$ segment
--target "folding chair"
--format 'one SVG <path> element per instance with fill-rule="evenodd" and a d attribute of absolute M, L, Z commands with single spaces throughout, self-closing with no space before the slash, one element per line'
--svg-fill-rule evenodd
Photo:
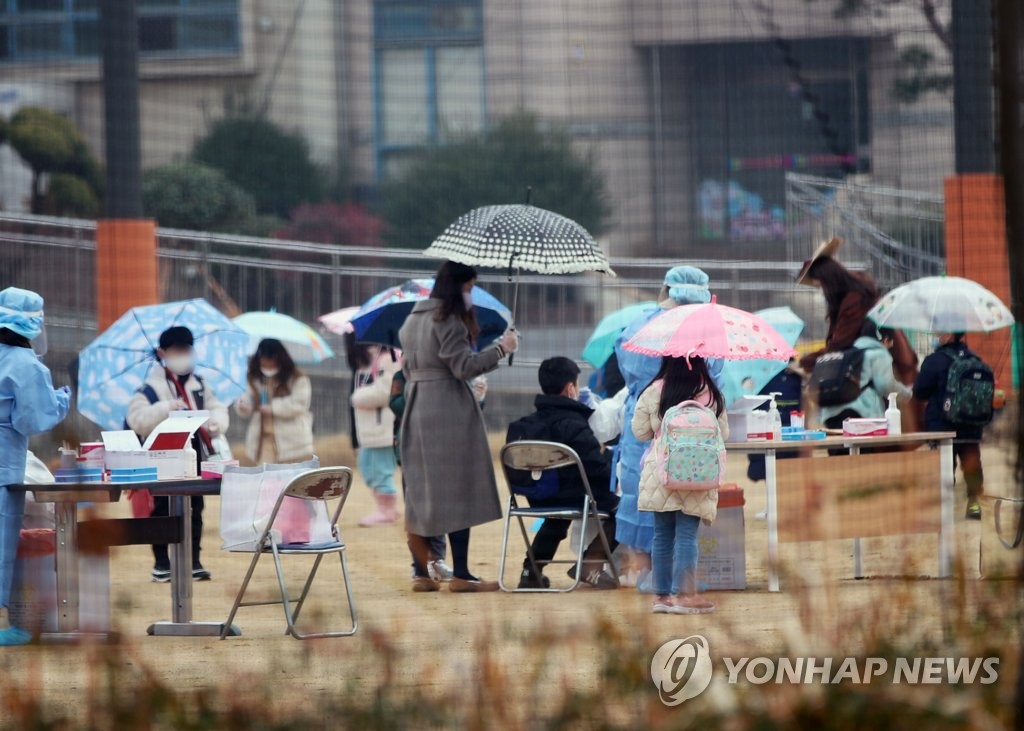
<path fill-rule="evenodd" d="M 257 544 L 251 549 L 254 554 L 221 635 L 221 640 L 227 635 L 237 610 L 244 606 L 283 604 L 288 633 L 297 639 L 352 636 L 357 630 L 357 618 L 346 564 L 345 545 L 341 538 L 337 524 L 351 487 L 352 471 L 347 467 L 325 467 L 300 474 L 291 481 L 278 497 Z M 295 625 L 323 557 L 328 554 L 339 554 L 341 569 L 352 627 L 344 631 L 300 634 Z M 328 501 L 339 500 L 330 519 L 333 540 L 320 543 L 281 544 L 281 532 L 274 530 L 274 523 L 285 499 L 290 497 L 308 501 L 323 501 L 326 510 Z M 244 596 L 259 559 L 267 552 L 273 555 L 281 599 L 242 602 Z M 289 597 L 282 568 L 281 557 L 288 555 L 312 555 L 316 557 L 299 597 L 292 610 L 293 600 Z"/>
<path fill-rule="evenodd" d="M 1024 500 L 1017 498 L 996 498 L 994 504 L 994 511 L 995 529 L 998 537 L 1003 546 L 1009 550 L 1019 547 L 1024 541 L 1024 511 L 1021 506 L 1024 506 Z M 1017 510 L 1016 523 L 1015 529 L 1012 526 L 1010 532 L 1014 535 L 1010 540 L 1004 539 L 1001 521 L 1001 509 L 1004 503 L 1016 506 Z"/>
<path fill-rule="evenodd" d="M 578 454 L 566 445 L 548 441 L 522 440 L 507 444 L 501 449 L 500 460 L 510 494 L 504 523 L 501 555 L 498 580 L 500 588 L 507 592 L 569 592 L 576 588 L 582 579 L 584 555 L 586 547 L 587 526 L 590 521 L 610 518 L 609 514 L 598 510 L 584 467 Z M 581 520 L 579 539 L 573 546 L 576 551 L 576 559 L 552 559 L 544 564 L 571 564 L 575 566 L 575 577 L 572 584 L 564 588 L 509 588 L 503 583 L 510 526 L 513 518 L 517 519 L 526 546 L 528 560 L 533 571 L 539 576 L 541 569 L 534 555 L 524 519 L 538 519 Z M 527 492 L 513 485 L 508 470 L 513 469 L 529 472 L 534 479 L 540 479 L 542 471 L 576 466 L 585 491 L 581 504 L 577 507 L 519 507 L 517 493 L 522 496 Z M 608 541 L 602 528 L 598 533 L 614 577 L 618 578 Z"/>

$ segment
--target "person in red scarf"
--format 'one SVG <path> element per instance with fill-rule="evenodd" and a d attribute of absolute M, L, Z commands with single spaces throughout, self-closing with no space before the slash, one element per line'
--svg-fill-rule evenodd
<path fill-rule="evenodd" d="M 144 440 L 174 410 L 208 410 L 211 418 L 194 436 L 192 445 L 200 462 L 214 453 L 212 438 L 225 433 L 230 425 L 227 406 L 221 403 L 208 385 L 194 373 L 195 362 L 193 348 L 194 340 L 192 332 L 186 327 L 174 326 L 161 333 L 156 353 L 164 368 L 152 368 L 147 380 L 130 401 L 126 420 L 128 426 Z M 203 496 L 192 496 L 191 500 L 192 510 L 192 575 L 194 580 L 210 580 L 211 574 L 201 565 L 200 556 L 204 501 Z M 170 578 L 170 562 L 166 543 L 152 546 L 155 562 L 150 576 L 154 582 L 168 582 Z M 156 496 L 151 517 L 166 516 L 169 511 L 169 499 L 165 496 Z"/>

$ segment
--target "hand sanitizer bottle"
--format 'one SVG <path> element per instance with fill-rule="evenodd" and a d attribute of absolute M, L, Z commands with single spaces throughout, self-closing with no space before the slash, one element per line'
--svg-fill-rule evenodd
<path fill-rule="evenodd" d="M 782 424 L 781 415 L 777 407 L 776 397 L 782 395 L 781 392 L 770 392 L 771 399 L 768 414 L 769 425 L 773 440 L 782 440 Z"/>
<path fill-rule="evenodd" d="M 885 413 L 887 432 L 888 436 L 894 436 L 901 435 L 901 414 L 896 403 L 897 397 L 897 393 L 893 392 L 888 395 L 888 407 Z"/>

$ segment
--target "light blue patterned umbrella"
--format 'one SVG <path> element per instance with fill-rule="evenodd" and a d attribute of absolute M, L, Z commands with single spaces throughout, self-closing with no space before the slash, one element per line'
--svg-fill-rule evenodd
<path fill-rule="evenodd" d="M 186 326 L 192 331 L 195 341 L 196 372 L 221 401 L 229 403 L 244 393 L 250 336 L 202 298 L 184 301 L 133 308 L 123 315 L 83 350 L 79 356 L 78 411 L 105 430 L 122 429 L 129 401 L 154 368 L 163 368 L 156 357 L 160 334 L 171 326 Z"/>

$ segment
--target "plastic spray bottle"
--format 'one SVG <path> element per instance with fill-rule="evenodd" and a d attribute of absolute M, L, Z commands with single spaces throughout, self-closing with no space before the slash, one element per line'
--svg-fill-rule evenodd
<path fill-rule="evenodd" d="M 885 412 L 885 416 L 887 429 L 887 435 L 892 436 L 901 435 L 901 413 L 896 403 L 897 397 L 897 393 L 893 392 L 888 395 L 888 407 Z"/>
<path fill-rule="evenodd" d="M 773 440 L 782 440 L 782 424 L 781 415 L 777 406 L 776 397 L 782 395 L 781 392 L 770 392 L 771 399 L 768 412 L 768 420 Z"/>

